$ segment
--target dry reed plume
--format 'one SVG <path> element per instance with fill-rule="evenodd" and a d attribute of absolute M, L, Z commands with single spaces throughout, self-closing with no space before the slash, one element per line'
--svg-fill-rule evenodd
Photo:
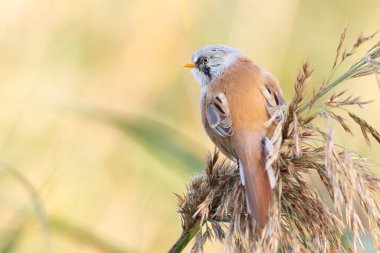
<path fill-rule="evenodd" d="M 379 74 L 380 66 L 380 42 L 378 42 L 352 65 L 348 70 L 334 79 L 337 70 L 342 63 L 353 56 L 359 47 L 373 38 L 375 34 L 368 36 L 360 35 L 350 50 L 343 50 L 347 29 L 345 28 L 341 36 L 336 55 L 328 80 L 312 93 L 311 99 L 305 100 L 308 81 L 313 71 L 308 62 L 304 63 L 295 81 L 295 94 L 288 107 L 287 114 L 277 133 L 282 133 L 282 141 L 278 142 L 278 136 L 272 140 L 277 148 L 277 154 L 273 156 L 273 166 L 276 171 L 275 205 L 271 212 L 270 220 L 261 235 L 256 235 L 246 211 L 244 191 L 240 182 L 239 172 L 236 164 L 220 158 L 217 150 L 207 158 L 205 171 L 193 177 L 184 195 L 178 195 L 178 209 L 182 219 L 183 234 L 169 252 L 181 252 L 193 237 L 196 237 L 191 252 L 201 252 L 206 241 L 214 239 L 223 243 L 228 252 L 339 252 L 356 251 L 363 245 L 359 237 L 364 233 L 370 233 L 376 250 L 380 252 L 380 215 L 378 201 L 380 193 L 380 178 L 371 171 L 372 164 L 353 151 L 348 150 L 334 143 L 332 122 L 337 122 L 348 134 L 352 131 L 347 123 L 346 114 L 359 125 L 366 141 L 370 142 L 369 133 L 380 144 L 380 134 L 364 120 L 358 116 L 346 110 L 346 107 L 356 105 L 360 107 L 370 102 L 348 95 L 344 92 L 334 92 L 329 98 L 322 100 L 323 96 L 345 80 L 374 74 L 380 88 Z M 343 243 L 347 230 L 352 236 L 352 244 Z M 316 119 L 323 119 L 324 124 L 318 126 Z M 320 180 L 319 186 L 312 180 Z M 338 114 L 337 109 L 342 109 L 342 113 Z"/>

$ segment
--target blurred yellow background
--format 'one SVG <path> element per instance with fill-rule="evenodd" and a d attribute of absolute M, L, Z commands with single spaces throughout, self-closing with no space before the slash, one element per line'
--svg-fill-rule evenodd
<path fill-rule="evenodd" d="M 379 0 L 356 1 L 352 0 L 320 1 L 301 0 L 235 1 L 220 0 L 198 1 L 170 0 L 143 1 L 131 0 L 69 0 L 65 1 L 31 0 L 0 0 L 0 156 L 0 252 L 46 252 L 46 234 L 36 214 L 30 196 L 33 192 L 15 171 L 30 182 L 38 193 L 50 224 L 49 236 L 52 252 L 166 252 L 181 233 L 180 219 L 176 211 L 176 193 L 182 193 L 191 176 L 202 169 L 204 157 L 213 147 L 203 131 L 199 114 L 199 88 L 188 71 L 179 66 L 190 58 L 193 51 L 206 44 L 228 44 L 240 49 L 279 79 L 289 102 L 293 93 L 293 81 L 303 60 L 307 57 L 316 71 L 311 82 L 318 84 L 329 74 L 342 27 L 349 21 L 348 41 L 350 47 L 360 32 L 371 33 L 380 27 L 380 4 Z M 350 89 L 351 93 L 375 100 L 361 115 L 379 129 L 380 94 L 373 77 L 354 81 L 337 90 Z M 374 143 L 370 151 L 355 126 L 356 135 L 341 138 L 341 143 L 355 149 L 379 162 L 379 145 Z M 208 244 L 206 252 L 221 252 L 223 247 Z"/>

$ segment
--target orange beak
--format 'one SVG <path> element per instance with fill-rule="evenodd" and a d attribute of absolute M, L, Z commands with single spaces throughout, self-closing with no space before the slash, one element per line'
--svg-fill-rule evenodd
<path fill-rule="evenodd" d="M 190 68 L 194 68 L 196 66 L 195 63 L 191 62 L 186 62 L 188 63 L 185 63 L 181 66 L 183 67 Z"/>

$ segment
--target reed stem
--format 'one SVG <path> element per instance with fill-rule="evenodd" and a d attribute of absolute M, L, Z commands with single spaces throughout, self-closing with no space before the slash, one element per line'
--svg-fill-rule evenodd
<path fill-rule="evenodd" d="M 201 222 L 196 222 L 193 227 L 188 230 L 184 230 L 179 238 L 176 242 L 168 252 L 169 253 L 180 253 L 188 244 L 191 240 L 201 228 L 200 223 Z"/>

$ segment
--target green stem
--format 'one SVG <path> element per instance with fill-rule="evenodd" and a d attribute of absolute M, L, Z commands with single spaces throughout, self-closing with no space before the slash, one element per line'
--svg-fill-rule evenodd
<path fill-rule="evenodd" d="M 196 222 L 198 223 L 195 223 L 193 227 L 192 227 L 188 230 L 184 230 L 179 238 L 176 242 L 168 252 L 169 253 L 180 253 L 188 244 L 191 240 L 201 228 L 200 223 L 201 222 Z"/>
<path fill-rule="evenodd" d="M 43 208 L 41 200 L 37 190 L 25 176 L 15 168 L 12 166 L 6 163 L 7 162 L 0 161 L 0 169 L 4 169 L 5 170 L 13 176 L 25 189 L 29 195 L 32 202 L 33 203 L 36 215 L 40 222 L 42 226 L 45 238 L 46 246 L 46 252 L 51 252 L 51 246 L 50 229 L 46 214 Z"/>
<path fill-rule="evenodd" d="M 337 85 L 342 82 L 348 79 L 354 75 L 360 67 L 361 67 L 366 63 L 364 62 L 360 62 L 356 64 L 351 68 L 351 69 L 343 74 L 326 86 L 323 90 L 319 92 L 315 100 L 316 101 L 327 93 Z M 299 109 L 299 113 L 303 112 L 305 110 L 313 104 L 313 102 L 309 102 L 305 104 Z"/>

